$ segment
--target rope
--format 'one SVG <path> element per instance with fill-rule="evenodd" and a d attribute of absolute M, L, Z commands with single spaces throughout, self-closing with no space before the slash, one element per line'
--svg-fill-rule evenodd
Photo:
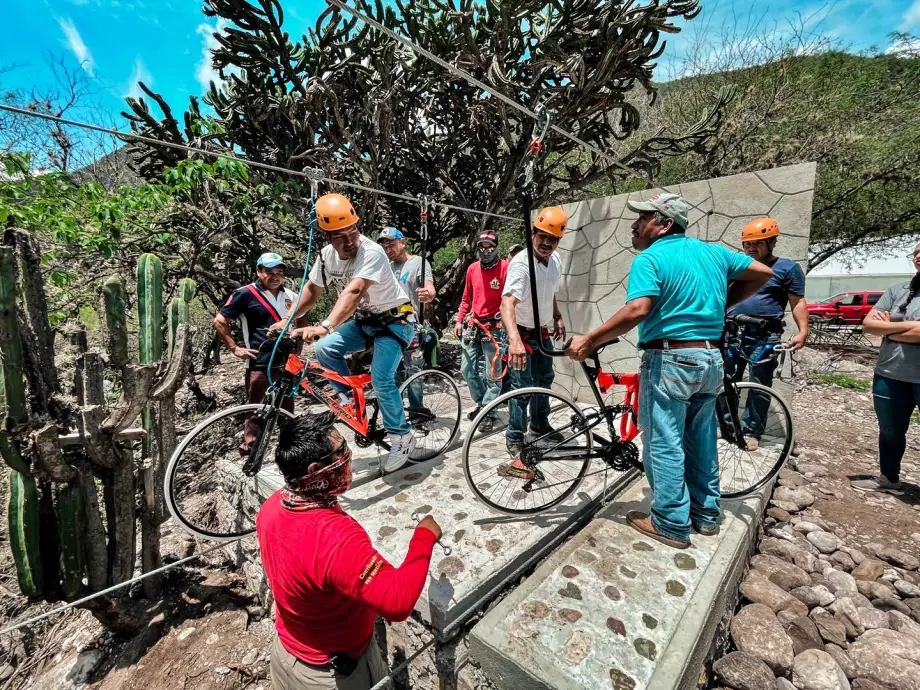
<path fill-rule="evenodd" d="M 161 146 L 233 161 L 255 168 L 312 179 L 308 173 L 241 158 L 233 154 L 210 151 L 183 144 L 159 140 L 154 138 L 104 127 L 89 123 L 31 111 L 12 106 L 0 104 L 0 110 L 28 116 L 108 134 L 125 139 L 130 139 L 156 146 Z M 323 176 L 319 181 L 348 187 L 367 192 L 420 204 L 423 198 L 378 189 L 351 182 L 334 179 Z M 510 221 L 518 221 L 513 217 L 437 201 L 429 200 L 429 204 L 452 210 Z"/>
<path fill-rule="evenodd" d="M 414 52 L 423 56 L 458 76 L 468 81 L 500 101 L 539 122 L 541 118 L 537 112 L 526 107 L 492 88 L 465 71 L 451 64 L 407 38 L 384 26 L 372 18 L 356 9 L 351 8 L 341 0 L 326 0 L 331 4 L 358 18 L 406 46 Z M 616 158 L 570 133 L 555 124 L 551 124 L 550 128 L 557 133 L 609 162 L 613 165 L 633 175 L 635 171 L 620 163 Z"/>
<path fill-rule="evenodd" d="M 31 624 L 67 611 L 71 609 L 82 605 L 92 600 L 106 595 L 157 574 L 162 573 L 208 554 L 216 550 L 238 542 L 242 538 L 238 538 L 227 542 L 223 542 L 205 550 L 148 572 L 126 581 L 112 586 L 98 592 L 21 622 L 7 627 L 0 630 L 0 635 L 12 632 Z"/>

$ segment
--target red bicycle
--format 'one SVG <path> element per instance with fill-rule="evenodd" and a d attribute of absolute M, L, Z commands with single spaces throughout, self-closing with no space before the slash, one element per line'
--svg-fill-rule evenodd
<path fill-rule="evenodd" d="M 285 335 L 277 345 L 276 357 L 285 364 L 272 372 L 274 379 L 263 403 L 238 405 L 216 413 L 189 431 L 173 453 L 165 474 L 165 499 L 171 515 L 194 535 L 210 539 L 229 539 L 253 533 L 255 526 L 255 516 L 270 487 L 277 484 L 277 478 L 268 479 L 261 471 L 277 442 L 279 418 L 293 416 L 281 406 L 285 398 L 304 396 L 329 409 L 353 432 L 353 439 L 348 439 L 361 449 L 375 445 L 389 451 L 384 428 L 378 424 L 379 407 L 369 373 L 342 376 L 296 353 L 297 341 Z M 400 387 L 404 409 L 417 443 L 409 459 L 419 462 L 439 456 L 452 444 L 459 431 L 461 404 L 458 386 L 450 376 L 440 370 L 423 370 L 408 377 Z M 352 403 L 343 405 L 329 382 L 335 382 L 350 388 Z M 256 428 L 252 444 L 244 443 L 244 430 Z M 416 400 L 423 399 L 424 407 L 414 408 L 409 405 L 410 390 Z"/>
<path fill-rule="evenodd" d="M 639 374 L 604 372 L 599 361 L 600 348 L 592 357 L 593 366 L 582 362 L 582 368 L 597 405 L 579 405 L 558 392 L 534 387 L 515 390 L 498 397 L 478 414 L 463 446 L 463 468 L 470 489 L 485 503 L 498 512 L 520 515 L 537 514 L 568 499 L 586 477 L 610 470 L 621 472 L 644 469 L 634 440 L 642 433 L 638 425 Z M 725 376 L 723 392 L 717 398 L 718 446 L 721 494 L 723 498 L 745 497 L 766 484 L 781 468 L 791 452 L 794 434 L 791 411 L 782 397 L 766 386 L 746 381 L 738 383 Z M 525 438 L 515 473 L 507 470 L 514 459 L 506 449 L 503 429 L 498 425 L 484 430 L 479 428 L 484 419 L 502 414 L 498 411 L 514 398 L 521 398 L 521 404 L 533 404 L 534 396 L 544 396 L 550 410 L 549 421 L 552 432 L 537 436 L 530 434 Z M 626 387 L 621 403 L 611 403 L 606 396 L 613 386 Z M 729 319 L 726 335 L 729 344 L 735 332 Z M 603 461 L 600 466 L 589 472 L 592 460 Z M 606 427 L 607 437 L 597 432 Z"/>

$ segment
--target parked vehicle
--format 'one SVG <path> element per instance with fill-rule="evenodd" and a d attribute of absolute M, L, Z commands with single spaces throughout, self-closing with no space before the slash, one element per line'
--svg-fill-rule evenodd
<path fill-rule="evenodd" d="M 808 304 L 808 309 L 811 319 L 822 319 L 834 324 L 845 325 L 859 325 L 885 292 L 882 291 L 850 291 L 833 296 L 821 302 Z"/>

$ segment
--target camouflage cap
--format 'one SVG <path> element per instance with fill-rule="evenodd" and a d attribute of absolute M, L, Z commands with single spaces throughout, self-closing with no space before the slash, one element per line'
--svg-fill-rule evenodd
<path fill-rule="evenodd" d="M 630 210 L 637 212 L 659 212 L 671 219 L 680 227 L 686 228 L 688 224 L 688 214 L 690 206 L 681 196 L 671 193 L 660 193 L 643 202 L 627 201 L 627 205 Z"/>

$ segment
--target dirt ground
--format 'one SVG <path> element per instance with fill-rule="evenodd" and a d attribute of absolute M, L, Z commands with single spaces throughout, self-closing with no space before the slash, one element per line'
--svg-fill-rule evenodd
<path fill-rule="evenodd" d="M 214 690 L 269 688 L 268 653 L 272 632 L 271 619 L 245 589 L 245 580 L 232 555 L 219 550 L 201 562 L 171 571 L 165 582 L 166 598 L 156 603 L 143 600 L 141 589 L 132 590 L 133 597 L 125 603 L 136 613 L 139 633 L 120 636 L 103 628 L 88 610 L 72 612 L 10 635 L 0 636 L 0 690 L 16 688 L 118 690 L 132 688 L 195 688 Z M 808 372 L 844 374 L 843 383 L 871 381 L 871 368 L 848 360 L 829 365 L 827 354 L 808 350 L 803 355 L 793 405 L 801 462 L 815 462 L 830 471 L 820 484 L 817 508 L 826 519 L 841 524 L 859 545 L 874 542 L 897 547 L 920 557 L 920 423 L 911 427 L 902 478 L 914 486 L 902 497 L 865 495 L 849 488 L 848 476 L 877 473 L 877 429 L 870 392 L 839 387 L 807 376 Z M 29 606 L 19 594 L 5 533 L 0 537 L 0 626 L 52 608 L 45 604 Z M 226 404 L 239 392 L 238 368 L 230 362 L 201 384 Z M 195 544 L 178 529 L 167 525 L 164 534 L 164 561 L 173 561 L 191 553 Z M 0 483 L 0 499 L 5 499 L 6 487 Z"/>

